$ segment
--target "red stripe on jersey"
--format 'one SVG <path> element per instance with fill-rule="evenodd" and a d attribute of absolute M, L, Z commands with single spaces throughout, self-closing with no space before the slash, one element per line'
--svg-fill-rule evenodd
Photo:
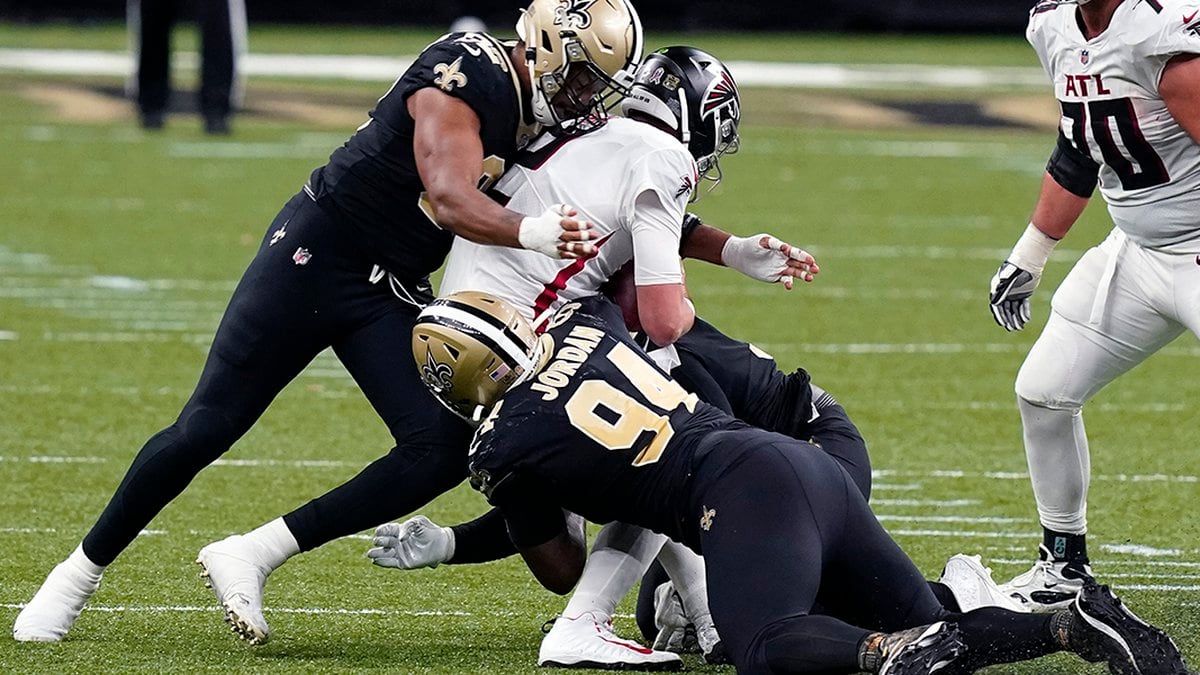
<path fill-rule="evenodd" d="M 539 316 L 552 305 L 571 278 L 582 272 L 588 261 L 597 256 L 594 255 L 588 258 L 577 259 L 567 266 L 561 269 L 554 279 L 544 285 L 543 289 L 535 301 L 533 308 L 535 318 Z M 598 255 L 599 248 L 611 238 L 614 233 L 611 232 L 595 242 Z M 541 333 L 545 322 L 537 328 L 537 332 Z"/>

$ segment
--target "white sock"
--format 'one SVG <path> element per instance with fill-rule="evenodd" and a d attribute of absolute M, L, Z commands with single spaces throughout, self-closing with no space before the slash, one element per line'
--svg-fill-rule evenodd
<path fill-rule="evenodd" d="M 610 619 L 618 604 L 645 572 L 667 538 L 642 528 L 620 523 L 611 523 L 602 528 L 596 539 L 579 582 L 562 615 L 571 619 L 590 611 L 601 621 Z"/>
<path fill-rule="evenodd" d="M 1090 467 L 1089 449 L 1080 409 L 1055 409 L 1039 406 L 1018 396 L 1018 406 L 1021 416 L 1029 471 L 1042 525 L 1052 531 L 1066 533 L 1085 533 L 1087 528 L 1086 510 Z"/>
<path fill-rule="evenodd" d="M 680 595 L 686 616 L 695 624 L 711 623 L 711 614 L 707 599 L 707 592 L 704 559 L 682 544 L 668 540 L 658 555 L 658 559 L 672 580 L 675 591 Z"/>
<path fill-rule="evenodd" d="M 254 545 L 258 552 L 260 563 L 274 571 L 291 557 L 299 552 L 299 545 L 281 516 L 244 535 L 245 539 Z"/>
<path fill-rule="evenodd" d="M 81 543 L 69 556 L 67 561 L 80 570 L 94 577 L 98 577 L 104 572 L 104 567 L 96 564 L 90 560 L 84 552 Z"/>

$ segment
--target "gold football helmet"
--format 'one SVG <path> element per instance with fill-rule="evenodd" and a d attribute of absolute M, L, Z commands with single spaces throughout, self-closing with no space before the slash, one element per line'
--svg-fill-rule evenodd
<path fill-rule="evenodd" d="M 413 332 L 412 347 L 417 367 L 424 383 L 447 408 L 470 422 L 478 422 L 486 411 L 533 366 L 532 354 L 538 339 L 526 319 L 509 303 L 488 293 L 472 291 L 461 291 L 436 300 L 419 313 Z"/>
<path fill-rule="evenodd" d="M 641 57 L 643 46 L 643 31 L 638 15 L 628 0 L 534 0 L 523 13 L 516 27 L 518 35 L 525 44 L 525 59 L 532 83 L 532 112 L 537 121 L 546 126 L 558 126 L 567 131 L 580 128 L 580 122 L 600 120 L 602 113 L 618 101 L 632 81 L 632 73 Z"/>

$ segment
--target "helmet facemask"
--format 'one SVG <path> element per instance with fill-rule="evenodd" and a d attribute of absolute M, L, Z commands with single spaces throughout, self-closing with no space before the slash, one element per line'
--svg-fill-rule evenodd
<path fill-rule="evenodd" d="M 607 111 L 621 99 L 631 81 L 630 75 L 641 56 L 642 28 L 636 13 L 627 0 L 533 0 L 517 24 L 517 32 L 525 47 L 525 62 L 531 85 L 531 110 L 536 121 L 547 127 L 559 127 L 567 133 L 582 132 L 603 124 Z"/>
<path fill-rule="evenodd" d="M 535 79 L 532 96 L 534 118 L 544 126 L 557 127 L 567 134 L 586 132 L 603 124 L 609 110 L 617 104 L 629 89 L 617 79 L 609 77 L 589 59 L 585 48 L 577 42 L 567 41 L 565 45 L 568 60 L 562 70 L 543 74 Z M 533 78 L 533 65 L 529 64 L 530 73 Z"/>

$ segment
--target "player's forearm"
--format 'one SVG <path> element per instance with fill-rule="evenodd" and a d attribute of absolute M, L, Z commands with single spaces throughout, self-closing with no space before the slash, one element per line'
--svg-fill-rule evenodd
<path fill-rule="evenodd" d="M 471 521 L 450 527 L 455 539 L 454 554 L 445 564 L 471 564 L 484 563 L 509 557 L 517 553 L 517 549 L 511 542 L 503 516 L 498 509 L 492 509 L 481 516 Z"/>
<path fill-rule="evenodd" d="M 1087 206 L 1089 199 L 1073 193 L 1058 183 L 1048 172 L 1044 175 L 1040 194 L 1031 218 L 1031 223 L 1046 236 L 1056 240 L 1062 239 L 1069 231 Z"/>
<path fill-rule="evenodd" d="M 455 189 L 451 188 L 434 195 L 431 190 L 430 198 L 435 218 L 439 226 L 463 238 L 480 244 L 521 248 L 518 235 L 523 215 L 502 207 L 482 193 L 475 190 L 473 185 Z"/>
<path fill-rule="evenodd" d="M 687 299 L 684 284 L 670 284 L 638 285 L 636 290 L 639 322 L 643 331 L 653 342 L 661 347 L 672 344 L 691 329 L 695 319 L 695 311 L 691 301 Z"/>
<path fill-rule="evenodd" d="M 718 228 L 706 224 L 700 223 L 693 228 L 682 241 L 680 255 L 685 258 L 700 260 L 713 264 L 723 266 L 722 252 L 725 245 L 732 235 Z"/>

